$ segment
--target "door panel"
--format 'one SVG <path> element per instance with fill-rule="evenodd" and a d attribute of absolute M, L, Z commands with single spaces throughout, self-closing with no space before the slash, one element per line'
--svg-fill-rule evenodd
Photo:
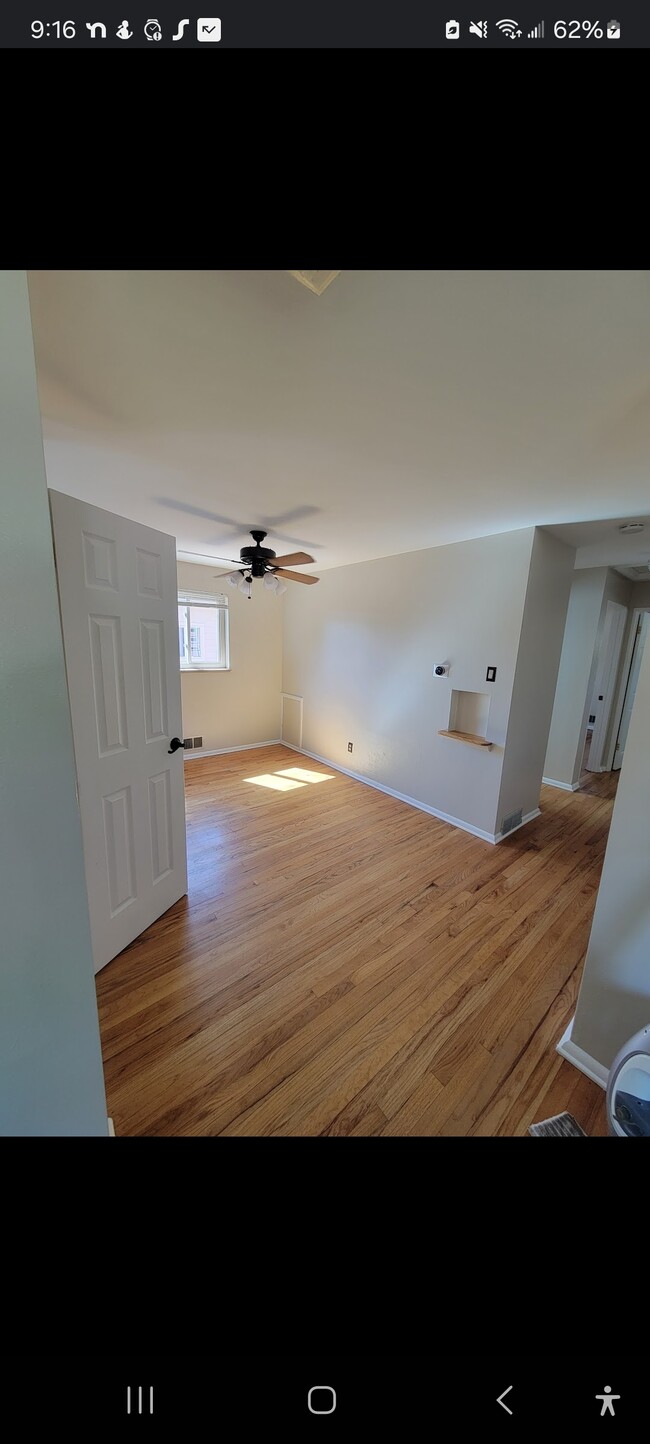
<path fill-rule="evenodd" d="M 619 663 L 628 608 L 619 603 L 608 601 L 606 610 L 601 649 L 601 656 L 597 677 L 597 685 L 602 696 L 599 700 L 601 704 L 595 703 L 596 721 L 594 725 L 586 770 L 600 772 L 602 768 L 606 737 L 614 700 L 615 686 Z"/>
<path fill-rule="evenodd" d="M 187 891 L 183 755 L 168 753 L 170 738 L 182 732 L 180 673 L 178 651 L 175 539 L 57 492 L 50 492 L 56 562 L 73 730 L 92 937 L 96 972 Z"/>
<path fill-rule="evenodd" d="M 644 613 L 639 620 L 628 680 L 612 767 L 615 771 L 621 768 L 622 763 L 640 668 L 647 636 L 649 621 L 649 613 Z"/>

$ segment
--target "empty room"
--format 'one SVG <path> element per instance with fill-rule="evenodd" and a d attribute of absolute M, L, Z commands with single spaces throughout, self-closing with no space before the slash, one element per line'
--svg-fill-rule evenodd
<path fill-rule="evenodd" d="M 1 273 L 2 630 L 0 676 L 10 746 L 3 759 L 4 1002 L 0 1022 L 0 1129 L 5 1136 L 527 1137 L 546 1132 L 640 1136 L 650 1131 L 650 917 L 647 906 L 650 541 L 648 494 L 650 303 L 647 273 L 630 271 L 342 271 L 5 271 Z"/>

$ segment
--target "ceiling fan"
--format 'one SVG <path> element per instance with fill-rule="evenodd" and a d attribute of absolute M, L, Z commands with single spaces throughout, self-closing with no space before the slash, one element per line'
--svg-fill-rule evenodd
<path fill-rule="evenodd" d="M 217 574 L 214 576 L 226 579 L 230 585 L 237 586 L 251 597 L 253 579 L 263 579 L 265 587 L 278 593 L 286 590 L 280 578 L 309 585 L 317 583 L 319 578 L 312 575 L 304 575 L 286 568 L 285 564 L 303 565 L 312 563 L 315 559 L 305 552 L 297 552 L 278 557 L 273 550 L 262 545 L 267 533 L 263 530 L 252 529 L 250 533 L 255 544 L 242 547 L 240 551 L 240 560 L 230 559 L 236 567 L 236 571 Z"/>

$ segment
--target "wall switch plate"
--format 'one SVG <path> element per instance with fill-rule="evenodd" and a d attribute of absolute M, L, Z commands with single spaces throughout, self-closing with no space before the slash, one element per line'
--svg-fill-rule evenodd
<path fill-rule="evenodd" d="M 496 677 L 496 673 L 497 669 L 496 666 L 488 666 L 486 674 L 486 681 L 495 681 Z"/>
<path fill-rule="evenodd" d="M 193 744 L 194 748 L 202 748 L 202 737 L 201 736 L 193 738 Z"/>
<path fill-rule="evenodd" d="M 353 744 L 352 742 L 348 742 L 348 752 L 352 753 L 353 749 Z"/>
<path fill-rule="evenodd" d="M 189 749 L 193 748 L 193 742 L 192 738 L 183 738 L 183 745 L 184 749 Z"/>

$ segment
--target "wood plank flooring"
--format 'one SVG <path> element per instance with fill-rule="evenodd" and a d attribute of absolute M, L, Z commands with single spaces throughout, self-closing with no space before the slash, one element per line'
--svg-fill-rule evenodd
<path fill-rule="evenodd" d="M 583 774 L 584 788 L 575 794 L 542 787 L 542 816 L 494 847 L 341 774 L 279 792 L 245 780 L 298 767 L 327 778 L 327 768 L 280 746 L 191 761 L 185 766 L 190 892 L 99 974 L 96 979 L 108 1103 L 118 1136 L 215 1135 L 526 1135 L 529 1123 L 568 1108 L 591 1136 L 605 1134 L 604 1092 L 556 1055 L 555 1046 L 574 1009 L 619 774 Z"/>

